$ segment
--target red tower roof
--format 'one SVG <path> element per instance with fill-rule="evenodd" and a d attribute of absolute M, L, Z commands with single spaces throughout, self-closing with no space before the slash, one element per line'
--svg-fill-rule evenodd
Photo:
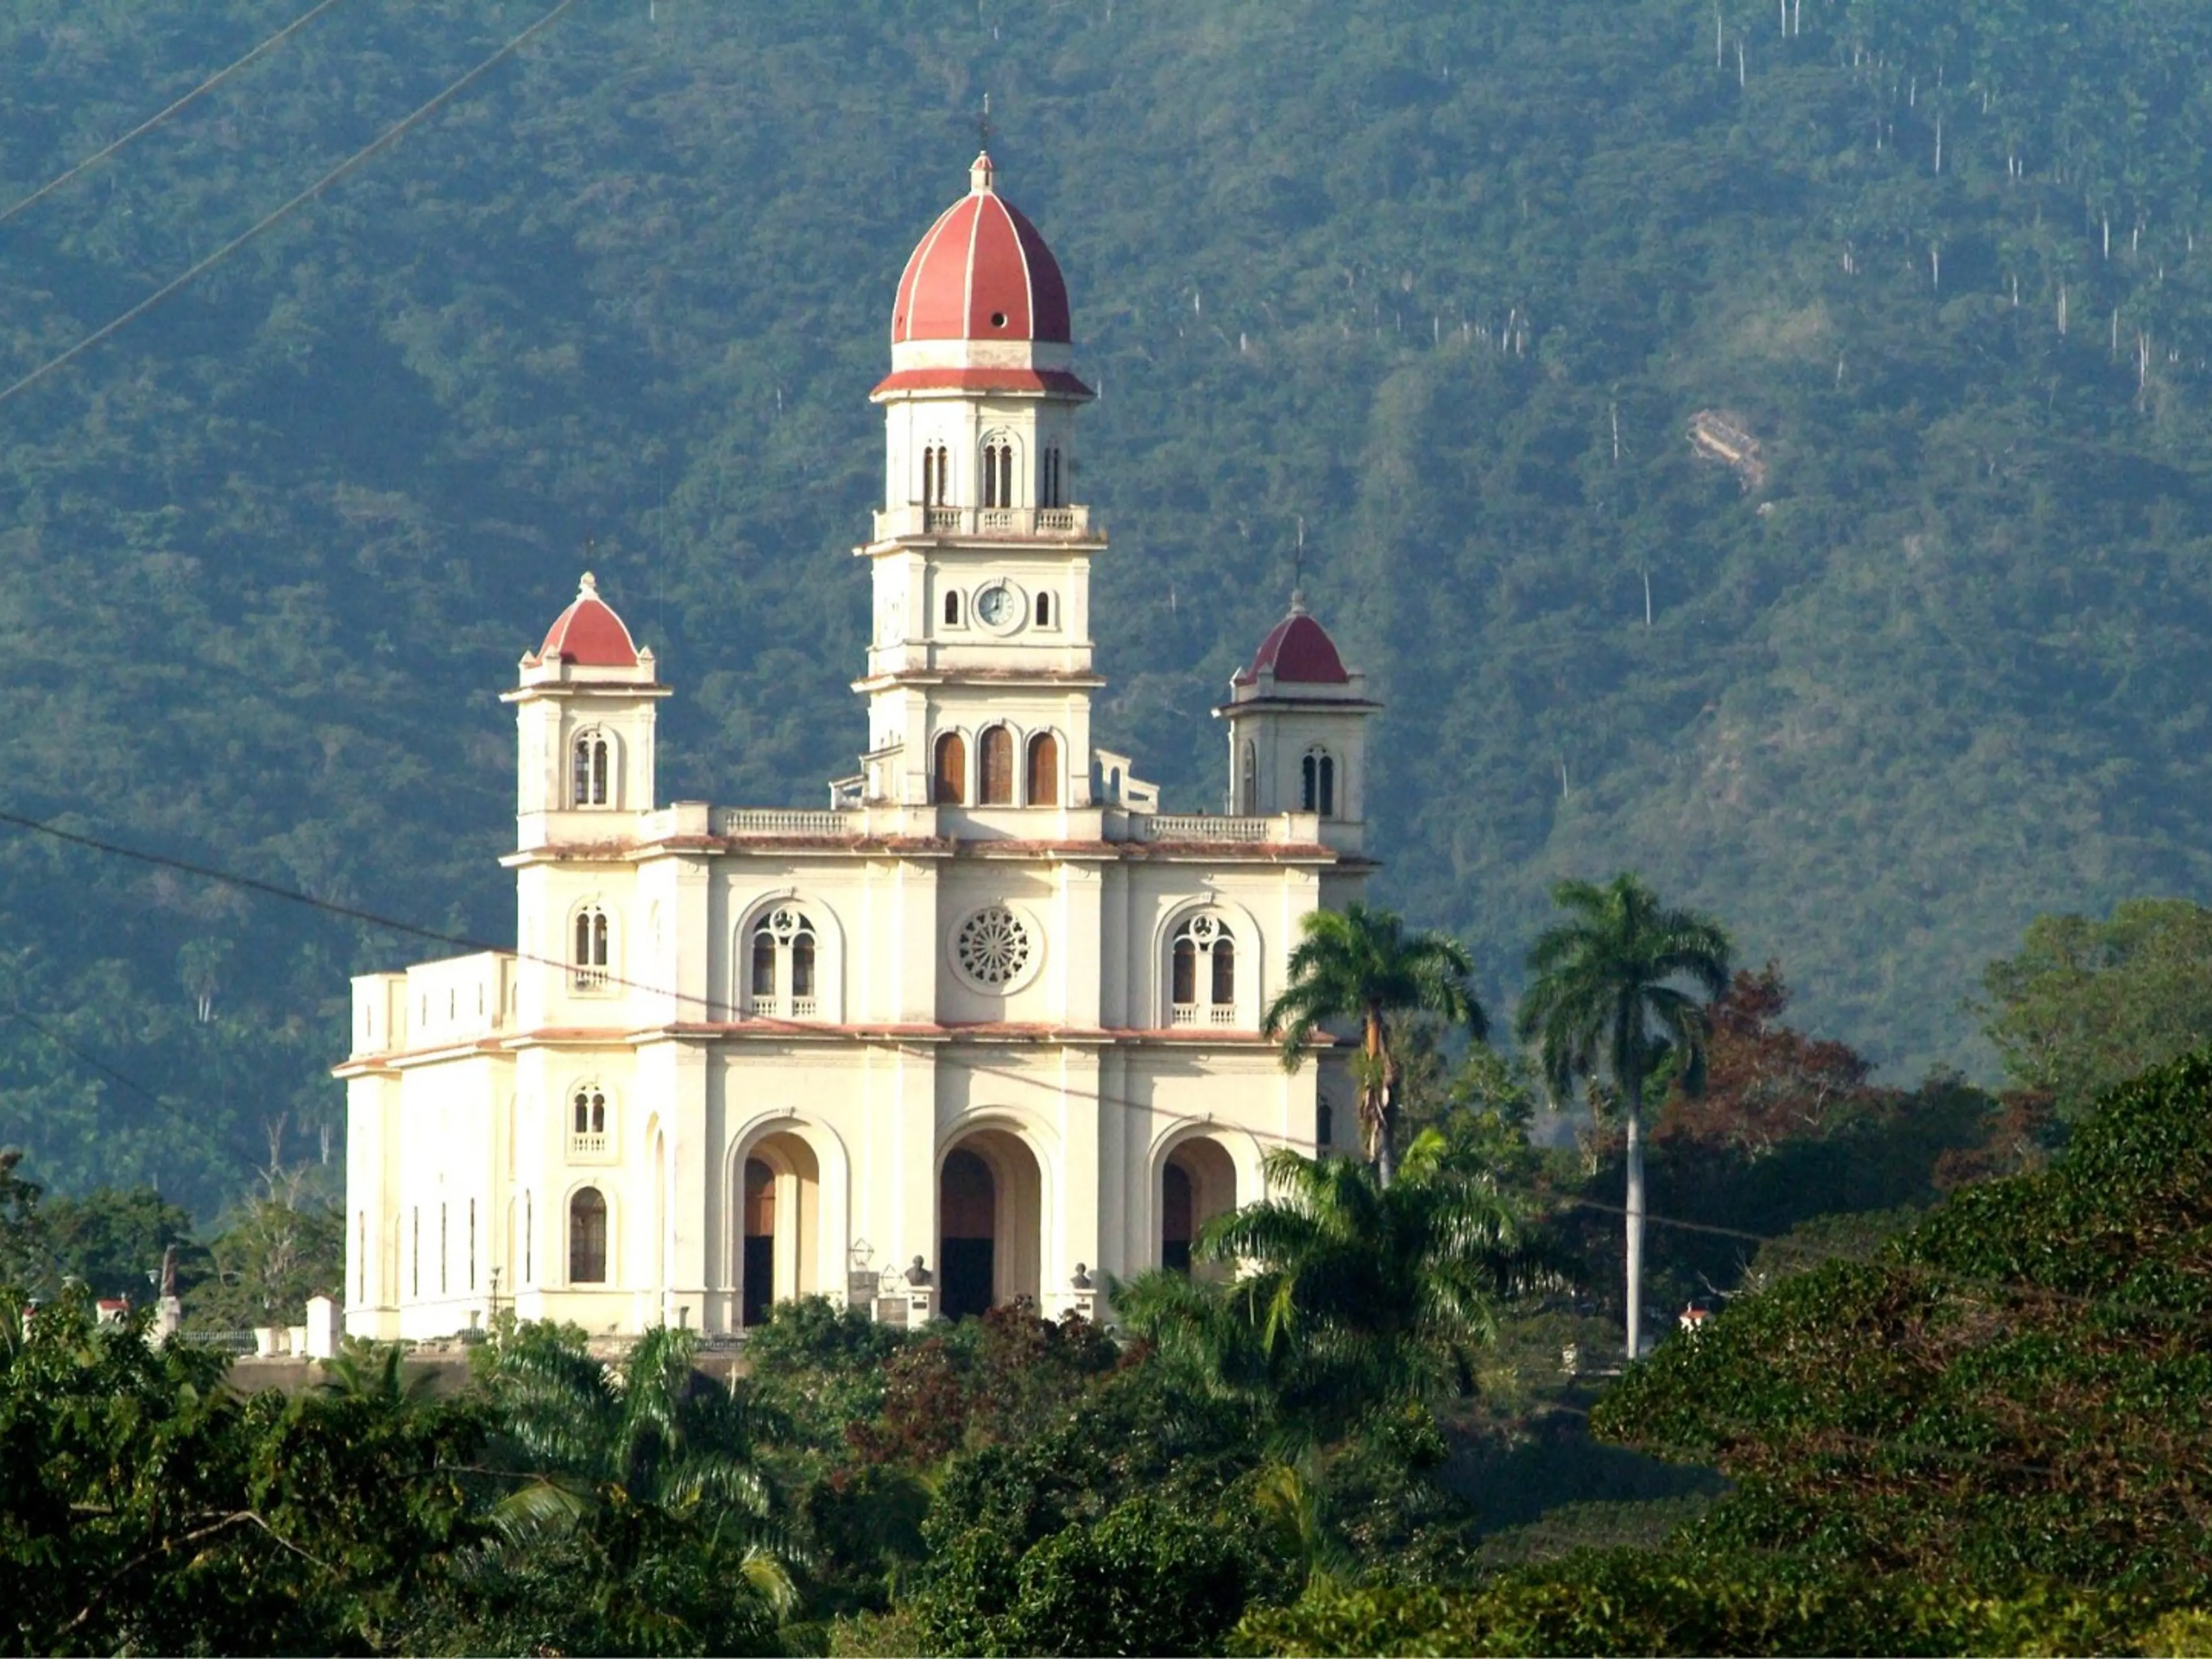
<path fill-rule="evenodd" d="M 1294 596 L 1290 613 L 1267 635 L 1248 669 L 1236 677 L 1237 684 L 1254 684 L 1263 669 L 1271 669 L 1277 684 L 1347 684 L 1350 678 L 1334 644 L 1322 626 L 1308 614 L 1300 598 Z"/>
<path fill-rule="evenodd" d="M 941 214 L 912 253 L 898 285 L 891 330 L 893 344 L 918 340 L 979 340 L 1069 343 L 1073 337 L 1065 278 L 1036 228 L 994 191 L 993 163 L 981 154 L 971 169 L 971 191 Z"/>
<path fill-rule="evenodd" d="M 588 571 L 581 577 L 578 596 L 554 623 L 537 655 L 541 660 L 564 659 L 580 666 L 635 668 L 639 661 L 638 652 L 626 626 L 614 611 L 598 597 L 594 576 Z"/>

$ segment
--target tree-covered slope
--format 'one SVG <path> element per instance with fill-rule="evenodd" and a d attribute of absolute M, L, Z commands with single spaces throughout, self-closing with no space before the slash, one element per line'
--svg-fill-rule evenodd
<path fill-rule="evenodd" d="M 0 744 L 7 807 L 493 939 L 506 933 L 510 726 L 492 696 L 589 563 L 680 688 L 664 723 L 672 794 L 808 803 L 857 748 L 865 581 L 848 554 L 872 503 L 889 293 L 911 241 L 960 185 L 986 91 L 1006 189 L 1042 227 L 1071 277 L 1082 367 L 1098 386 L 1076 484 L 1115 537 L 1097 576 L 1108 692 L 1100 722 L 1188 808 L 1218 803 L 1220 739 L 1206 708 L 1285 600 L 1301 517 L 1311 600 L 1389 702 L 1375 768 L 1386 901 L 1469 940 L 1496 996 L 1510 996 L 1551 878 L 1632 866 L 1787 963 L 1805 1018 L 1896 1067 L 1980 1060 L 1960 1000 L 2032 913 L 2205 886 L 2207 782 L 2197 649 L 2212 601 L 2205 438 L 2207 15 L 2176 0 L 2074 4 L 1579 0 L 1557 4 L 1099 3 L 1049 8 L 592 0 L 373 165 L 75 365 L 0 406 Z M 0 843 L 10 1000 L 0 1027 L 0 1128 L 56 1186 L 151 1177 L 202 1206 L 233 1188 L 267 1120 L 332 1121 L 346 973 L 422 954 L 422 945 L 9 833 Z M 534 6 L 341 4 L 215 94 L 0 229 L 0 379 L 12 380 L 252 222 L 536 16 Z M 0 7 L 0 176 L 12 201 L 304 9 L 286 2 Z M 1711 410 L 1759 441 L 1760 483 L 1696 454 L 1688 429 Z"/>

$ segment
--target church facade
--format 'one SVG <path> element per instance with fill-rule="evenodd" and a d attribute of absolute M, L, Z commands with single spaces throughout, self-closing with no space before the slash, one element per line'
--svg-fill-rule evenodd
<path fill-rule="evenodd" d="M 734 808 L 658 798 L 654 719 L 671 689 L 588 575 L 505 695 L 517 718 L 516 948 L 356 978 L 348 1084 L 346 1328 L 376 1339 L 443 1337 L 507 1309 L 619 1337 L 665 1323 L 732 1334 L 785 1298 L 817 1292 L 903 1323 L 1025 1298 L 1044 1315 L 1103 1314 L 1105 1278 L 1188 1261 L 1189 1238 L 1208 1217 L 1258 1196 L 1267 1147 L 1325 1148 L 1357 1139 L 1343 1059 L 1323 1052 L 1287 1073 L 1261 1026 L 1306 913 L 1356 897 L 1370 866 L 1363 851 L 1366 724 L 1377 706 L 1296 599 L 1215 710 L 1228 740 L 1224 813 L 1169 815 L 1127 758 L 1093 744 L 1091 571 L 1108 540 L 1085 506 L 1067 500 L 1078 410 L 1092 395 L 1074 372 L 1067 289 L 1052 254 L 978 157 L 967 193 L 933 223 L 907 264 L 894 300 L 890 373 L 871 394 L 885 415 L 884 503 L 856 559 L 872 590 L 873 636 L 854 690 L 866 706 L 866 750 L 823 809 Z"/>

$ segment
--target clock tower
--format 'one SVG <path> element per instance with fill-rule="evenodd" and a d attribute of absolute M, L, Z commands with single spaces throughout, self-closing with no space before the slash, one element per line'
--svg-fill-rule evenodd
<path fill-rule="evenodd" d="M 869 805 L 951 809 L 957 824 L 989 830 L 1000 811 L 1064 812 L 1100 805 L 1090 739 L 1091 693 L 1103 683 L 1093 672 L 1089 600 L 1090 562 L 1106 547 L 1085 507 L 1070 503 L 1074 410 L 1094 394 L 1073 373 L 1068 292 L 1057 263 L 1033 224 L 996 191 L 993 162 L 980 155 L 971 168 L 969 192 L 943 212 L 912 252 L 896 290 L 891 327 L 892 371 L 871 394 L 886 415 L 884 496 L 871 543 L 855 551 L 873 566 L 873 624 L 866 677 L 854 685 L 869 701 L 869 743 L 858 793 Z M 1026 818 L 997 824 L 1001 833 L 1045 836 L 1056 829 Z"/>

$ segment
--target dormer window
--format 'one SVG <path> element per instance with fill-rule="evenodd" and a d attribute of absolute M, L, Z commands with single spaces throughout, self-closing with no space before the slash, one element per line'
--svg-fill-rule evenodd
<path fill-rule="evenodd" d="M 994 726 L 984 731 L 981 741 L 979 800 L 984 805 L 1009 805 L 1013 802 L 1014 770 L 1012 734 L 1004 726 Z"/>
<path fill-rule="evenodd" d="M 763 916 L 754 927 L 750 944 L 750 971 L 745 1011 L 749 1015 L 805 1019 L 817 1017 L 820 1009 L 817 980 L 817 934 L 809 917 L 795 906 L 781 905 Z"/>
<path fill-rule="evenodd" d="M 1031 806 L 1050 806 L 1057 805 L 1059 788 L 1059 746 L 1053 732 L 1042 732 L 1031 735 L 1027 748 L 1026 804 Z"/>
<path fill-rule="evenodd" d="M 1206 1025 L 1222 1027 L 1236 1025 L 1237 983 L 1235 944 L 1230 928 L 1215 915 L 1200 914 L 1182 923 L 1171 943 L 1170 966 L 1170 1024 L 1176 1027 Z"/>
<path fill-rule="evenodd" d="M 1327 817 L 1335 817 L 1335 769 L 1333 757 L 1324 750 L 1316 747 L 1306 754 L 1302 762 L 1302 791 L 1303 810 Z"/>
<path fill-rule="evenodd" d="M 604 735 L 595 730 L 579 733 L 574 744 L 572 773 L 572 800 L 577 807 L 608 805 L 611 799 L 609 742 Z"/>
<path fill-rule="evenodd" d="M 932 776 L 932 799 L 934 804 L 957 805 L 963 804 L 966 761 L 964 739 L 956 731 L 941 733 L 935 741 Z"/>
<path fill-rule="evenodd" d="M 610 930 L 608 919 L 603 909 L 594 904 L 578 911 L 574 921 L 572 962 L 572 988 L 580 992 L 598 992 L 605 990 L 609 985 Z"/>
<path fill-rule="evenodd" d="M 1012 479 L 1013 447 L 1011 441 L 1001 440 L 988 443 L 982 450 L 982 506 L 988 508 L 1010 507 L 1014 505 L 1012 488 Z"/>

